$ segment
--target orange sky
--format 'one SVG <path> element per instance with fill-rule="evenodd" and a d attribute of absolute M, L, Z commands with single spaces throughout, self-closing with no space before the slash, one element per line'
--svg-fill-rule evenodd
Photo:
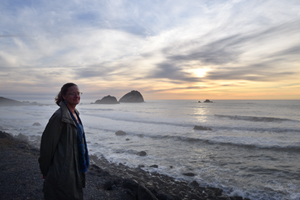
<path fill-rule="evenodd" d="M 54 0 L 50 3 L 44 2 L 37 3 L 24 1 L 16 3 L 9 1 L 0 5 L 0 77 L 0 96 L 20 99 L 53 98 L 65 82 L 77 83 L 84 94 L 83 98 L 98 99 L 108 95 L 114 96 L 118 99 L 131 90 L 139 90 L 146 99 L 193 99 L 197 100 L 210 99 L 300 99 L 300 17 L 299 13 L 300 5 L 292 1 L 266 1 L 258 4 L 253 1 L 194 1 L 176 1 L 155 3 L 151 1 L 135 2 L 128 1 L 92 2 L 87 6 L 84 0 L 63 2 Z"/>

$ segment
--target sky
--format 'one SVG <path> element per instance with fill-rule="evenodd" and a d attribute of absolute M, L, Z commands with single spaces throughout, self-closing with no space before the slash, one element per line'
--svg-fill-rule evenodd
<path fill-rule="evenodd" d="M 19 100 L 26 99 L 53 99 L 64 83 L 75 82 L 83 93 L 83 98 L 96 100 L 108 95 L 114 96 L 118 99 L 132 90 L 138 90 L 146 100 L 159 99 L 189 99 L 193 100 L 242 99 L 300 99 L 300 0 L 294 0 L 142 0 L 37 0 L 1 0 L 0 7 L 0 96 Z"/>

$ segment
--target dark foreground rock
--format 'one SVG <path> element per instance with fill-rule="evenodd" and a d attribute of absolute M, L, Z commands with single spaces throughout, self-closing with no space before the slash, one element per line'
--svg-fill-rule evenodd
<path fill-rule="evenodd" d="M 90 155 L 91 165 L 86 175 L 87 184 L 84 190 L 84 199 L 87 200 L 151 200 L 188 200 L 192 199 L 199 200 L 231 200 L 244 199 L 241 197 L 229 197 L 223 194 L 221 189 L 201 186 L 198 182 L 194 181 L 189 183 L 184 181 L 177 181 L 170 177 L 156 173 L 149 173 L 140 168 L 130 168 L 122 164 L 113 164 L 109 162 L 104 158 L 97 158 L 96 156 Z M 21 199 L 34 200 L 43 199 L 42 186 L 43 182 L 37 161 L 39 153 L 37 149 L 32 148 L 27 144 L 14 138 L 8 134 L 0 131 L 0 186 L 1 199 Z"/>
<path fill-rule="evenodd" d="M 143 97 L 139 91 L 132 90 L 132 91 L 124 95 L 119 101 L 119 102 L 128 103 L 137 103 L 144 102 L 144 98 Z"/>
<path fill-rule="evenodd" d="M 119 103 L 116 98 L 116 97 L 108 95 L 108 96 L 103 97 L 101 100 L 97 100 L 96 99 L 95 104 L 119 104 Z"/>

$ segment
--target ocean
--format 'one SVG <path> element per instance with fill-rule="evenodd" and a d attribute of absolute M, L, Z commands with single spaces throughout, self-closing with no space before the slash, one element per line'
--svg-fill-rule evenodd
<path fill-rule="evenodd" d="M 150 100 L 143 103 L 125 103 L 110 105 L 83 103 L 77 106 L 85 129 L 89 153 L 100 157 L 103 156 L 113 163 L 121 163 L 133 167 L 141 166 L 149 172 L 157 172 L 171 176 L 179 180 L 191 181 L 195 180 L 202 186 L 211 186 L 223 189 L 225 194 L 247 197 L 253 200 L 271 200 L 300 199 L 300 100 L 217 100 L 212 103 L 200 103 L 194 100 Z M 17 137 L 25 139 L 39 148 L 40 137 L 50 117 L 58 107 L 53 103 L 40 106 L 20 106 L 0 107 L 0 130 L 10 133 Z M 126 132 L 126 136 L 118 136 L 114 133 L 120 130 Z M 195 125 L 207 128 L 209 130 L 194 130 Z M 148 154 L 142 157 L 137 154 L 143 150 Z M 186 176 L 185 173 L 191 173 L 195 176 Z M 36 122 L 42 126 L 32 126 Z M 150 167 L 157 164 L 158 168 Z"/>

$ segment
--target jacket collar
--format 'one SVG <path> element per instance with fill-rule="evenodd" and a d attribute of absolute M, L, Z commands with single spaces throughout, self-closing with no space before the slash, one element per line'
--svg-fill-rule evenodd
<path fill-rule="evenodd" d="M 76 125 L 71 116 L 69 109 L 68 109 L 66 104 L 62 101 L 61 101 L 59 105 L 62 111 L 62 121 L 66 123 L 72 124 L 76 126 Z M 75 111 L 79 116 L 79 113 L 77 109 L 75 109 Z"/>

